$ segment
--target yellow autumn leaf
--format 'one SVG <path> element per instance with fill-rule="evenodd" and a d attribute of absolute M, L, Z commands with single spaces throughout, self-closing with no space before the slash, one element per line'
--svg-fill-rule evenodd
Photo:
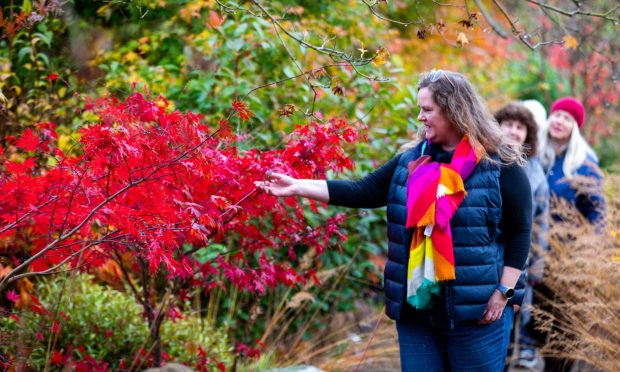
<path fill-rule="evenodd" d="M 9 156 L 9 161 L 17 163 L 23 163 L 25 159 L 24 155 L 22 154 L 14 153 Z"/>
<path fill-rule="evenodd" d="M 26 14 L 30 14 L 32 10 L 32 5 L 30 0 L 24 0 L 22 4 L 22 12 Z"/>
<path fill-rule="evenodd" d="M 389 54 L 385 48 L 381 47 L 376 51 L 376 55 L 374 58 L 372 62 L 375 66 L 379 66 L 384 65 L 387 61 L 388 56 L 389 58 Z"/>
<path fill-rule="evenodd" d="M 106 4 L 97 9 L 96 13 L 99 15 L 109 16 L 110 15 L 112 10 L 111 7 L 112 7 L 114 3 L 112 2 L 110 2 Z"/>
<path fill-rule="evenodd" d="M 71 149 L 79 139 L 79 134 L 73 134 L 73 136 L 61 134 L 58 139 L 58 148 L 64 152 L 69 152 Z"/>
<path fill-rule="evenodd" d="M 574 50 L 576 49 L 578 45 L 578 41 L 573 37 L 569 35 L 567 35 L 563 37 L 563 39 L 565 48 Z"/>
<path fill-rule="evenodd" d="M 129 62 L 129 63 L 137 61 L 139 58 L 139 57 L 135 52 L 131 51 L 127 52 L 122 58 L 122 61 L 125 62 Z"/>
<path fill-rule="evenodd" d="M 64 98 L 67 88 L 66 86 L 61 86 L 58 90 L 58 95 L 60 98 Z"/>
<path fill-rule="evenodd" d="M 456 42 L 458 46 L 462 47 L 468 44 L 469 42 L 468 38 L 467 37 L 463 32 L 459 32 L 457 36 Z"/>

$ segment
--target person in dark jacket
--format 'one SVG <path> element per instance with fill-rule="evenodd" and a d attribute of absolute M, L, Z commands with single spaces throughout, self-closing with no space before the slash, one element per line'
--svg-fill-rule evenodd
<path fill-rule="evenodd" d="M 531 187 L 533 204 L 532 245 L 527 265 L 528 273 L 523 304 L 519 312 L 519 332 L 515 332 L 518 337 L 519 354 L 517 365 L 526 368 L 533 368 L 537 362 L 536 342 L 531 332 L 533 326 L 531 309 L 534 287 L 541 282 L 544 268 L 544 261 L 541 253 L 549 250 L 548 240 L 549 228 L 549 190 L 546 175 L 537 156 L 538 142 L 538 126 L 532 111 L 523 104 L 515 102 L 503 107 L 495 113 L 495 117 L 505 135 L 522 145 L 527 158 L 527 163 L 525 169 Z"/>
<path fill-rule="evenodd" d="M 551 107 L 547 125 L 541 132 L 540 159 L 546 173 L 551 195 L 551 225 L 565 223 L 580 223 L 576 221 L 571 221 L 571 216 L 580 215 L 598 231 L 603 228 L 606 207 L 602 184 L 602 174 L 599 168 L 597 157 L 579 132 L 585 121 L 585 110 L 580 101 L 572 97 L 564 97 L 555 101 Z M 547 329 L 552 329 L 556 332 L 563 332 L 558 325 L 563 321 L 563 314 L 557 307 L 548 305 L 549 300 L 559 305 L 563 303 L 563 297 L 547 286 L 543 279 L 543 285 L 535 292 L 535 298 L 540 297 L 543 311 L 550 312 L 555 320 L 551 325 L 547 323 Z M 568 359 L 545 356 L 545 371 L 569 371 L 572 367 L 572 361 Z M 539 340 L 544 343 L 551 335 L 542 331 L 538 336 Z M 567 206 L 573 206 L 578 213 L 567 215 Z M 564 245 L 570 244 L 570 232 L 567 240 L 560 243 Z"/>
<path fill-rule="evenodd" d="M 524 158 L 518 147 L 506 139 L 482 100 L 465 76 L 451 71 L 434 70 L 421 76 L 418 86 L 418 120 L 422 123 L 418 137 L 388 162 L 362 179 L 357 181 L 296 179 L 280 173 L 268 173 L 266 181 L 256 183 L 267 193 L 277 196 L 302 196 L 336 205 L 358 208 L 371 208 L 387 206 L 388 254 L 384 275 L 387 316 L 396 321 L 402 371 L 433 371 L 452 370 L 501 371 L 504 367 L 509 335 L 513 317 L 513 306 L 521 302 L 524 290 L 524 269 L 530 246 L 532 213 L 529 181 L 522 167 Z"/>
<path fill-rule="evenodd" d="M 600 226 L 604 223 L 605 205 L 605 200 L 602 188 L 602 174 L 599 168 L 597 158 L 580 133 L 580 129 L 585 121 L 585 110 L 581 102 L 572 97 L 563 97 L 554 102 L 551 108 L 547 127 L 542 130 L 541 137 L 540 156 L 543 167 L 546 172 L 551 195 L 566 201 L 575 207 L 589 222 Z M 552 207 L 551 214 L 554 219 L 563 218 Z"/>

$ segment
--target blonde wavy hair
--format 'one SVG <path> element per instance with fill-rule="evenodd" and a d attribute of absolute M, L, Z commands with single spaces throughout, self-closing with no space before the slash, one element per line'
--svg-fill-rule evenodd
<path fill-rule="evenodd" d="M 575 176 L 576 172 L 584 163 L 587 159 L 588 155 L 597 162 L 598 160 L 596 155 L 580 133 L 578 124 L 571 116 L 566 119 L 572 122 L 572 132 L 566 147 L 566 153 L 562 167 L 564 175 L 568 180 Z M 545 171 L 549 171 L 555 162 L 557 154 L 552 140 L 549 135 L 549 124 L 541 129 L 541 136 L 542 140 L 539 149 L 539 154 L 542 165 Z"/>
<path fill-rule="evenodd" d="M 525 164 L 525 158 L 520 145 L 503 135 L 501 128 L 488 110 L 485 103 L 465 76 L 459 73 L 443 70 L 434 70 L 421 74 L 418 86 L 418 91 L 425 87 L 431 91 L 434 101 L 440 108 L 445 116 L 462 137 L 467 135 L 472 146 L 484 152 L 484 157 L 490 159 L 490 154 L 497 154 L 504 164 L 516 163 L 520 165 Z M 424 129 L 420 128 L 415 140 L 403 146 L 400 152 L 416 146 L 425 138 Z"/>

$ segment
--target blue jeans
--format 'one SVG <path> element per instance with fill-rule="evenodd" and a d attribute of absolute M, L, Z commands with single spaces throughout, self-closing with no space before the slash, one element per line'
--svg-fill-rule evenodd
<path fill-rule="evenodd" d="M 473 325 L 457 326 L 455 330 L 450 330 L 443 324 L 439 324 L 425 316 L 420 317 L 412 316 L 407 317 L 396 324 L 400 349 L 401 368 L 403 372 L 416 371 L 422 372 L 445 371 L 478 371 L 501 372 L 505 366 L 507 349 L 514 315 L 512 306 L 507 306 L 501 318 L 494 323 L 486 325 Z"/>

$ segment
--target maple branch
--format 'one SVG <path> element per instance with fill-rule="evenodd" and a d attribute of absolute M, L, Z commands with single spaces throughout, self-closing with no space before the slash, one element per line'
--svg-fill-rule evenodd
<path fill-rule="evenodd" d="M 287 81 L 293 80 L 305 75 L 318 71 L 327 67 L 342 67 L 351 66 L 351 63 L 335 63 L 331 64 L 323 65 L 319 68 L 316 68 L 304 71 L 294 76 L 286 78 L 276 81 L 257 86 L 246 93 L 240 100 L 245 100 L 249 95 L 260 89 L 272 86 L 281 84 Z M 330 87 L 328 86 L 319 85 L 324 88 Z"/>
<path fill-rule="evenodd" d="M 233 13 L 233 14 L 237 11 L 243 11 L 248 13 L 254 16 L 258 16 L 257 14 L 246 8 L 242 8 L 241 6 L 233 6 L 228 4 L 224 4 L 221 0 L 216 0 L 216 3 L 222 7 L 227 13 Z"/>
<path fill-rule="evenodd" d="M 58 197 L 57 196 L 57 201 L 54 203 L 50 217 L 48 231 L 48 235 L 47 237 L 48 241 L 52 239 L 53 223 L 56 212 L 60 198 Z M 54 187 L 58 190 L 60 190 L 60 185 L 62 184 L 64 175 L 65 167 L 61 164 L 59 168 L 60 170 L 60 176 L 57 185 Z M 52 191 L 55 188 L 51 188 Z M 57 191 L 59 195 L 59 193 L 61 192 Z M 64 159 L 63 162 L 64 164 Z"/>
<path fill-rule="evenodd" d="M 432 0 L 433 3 L 439 6 L 451 7 L 462 8 L 466 8 L 466 5 L 459 5 L 448 3 L 442 3 L 438 1 L 434 0 Z"/>
<path fill-rule="evenodd" d="M 505 18 L 509 23 L 511 27 L 511 30 L 513 34 L 518 36 L 518 35 L 522 32 L 517 29 L 515 22 L 513 22 L 510 16 L 506 10 L 504 8 L 498 1 L 499 0 L 493 0 L 493 2 L 497 8 L 498 8 Z"/>
<path fill-rule="evenodd" d="M 59 236 L 62 236 L 65 228 L 66 223 L 68 219 L 73 201 L 79 187 L 88 170 L 88 165 L 91 161 L 89 160 L 85 166 L 83 173 L 79 176 L 78 181 L 72 191 L 69 200 L 67 207 L 67 210 L 63 221 L 59 230 Z"/>
<path fill-rule="evenodd" d="M 114 260 L 119 266 L 124 277 L 136 299 L 142 304 L 142 306 L 146 309 L 148 305 L 142 297 L 140 296 L 139 292 L 134 285 L 123 263 L 122 264 L 122 259 L 119 254 L 117 249 L 113 248 L 113 253 L 116 258 Z"/>
<path fill-rule="evenodd" d="M 303 73 L 303 70 L 290 50 L 282 38 L 275 24 L 273 24 L 274 30 L 284 48 L 292 61 L 305 78 L 314 94 L 310 114 L 313 115 L 315 110 L 315 104 L 318 93 L 314 84 L 310 80 L 307 75 Z"/>
<path fill-rule="evenodd" d="M 61 235 L 38 252 L 23 262 L 12 270 L 5 276 L 4 276 L 0 282 L 0 291 L 4 290 L 7 285 L 13 282 L 12 278 L 27 267 L 34 261 L 43 255 L 49 250 L 54 247 L 59 243 L 74 235 L 78 231 L 102 208 L 117 197 L 133 187 L 147 181 L 149 177 L 156 173 L 161 167 L 152 171 L 145 177 L 134 182 L 128 184 L 94 207 L 86 217 L 72 229 L 66 233 Z"/>
<path fill-rule="evenodd" d="M 52 196 L 50 199 L 42 204 L 36 206 L 28 212 L 23 215 L 16 220 L 16 221 L 4 226 L 0 230 L 0 234 L 1 234 L 16 227 L 16 226 L 27 218 L 38 209 L 42 208 L 58 199 L 58 196 Z"/>
<path fill-rule="evenodd" d="M 620 4 L 614 7 L 608 11 L 603 13 L 598 13 L 587 11 L 583 11 L 579 5 L 576 10 L 570 11 L 566 10 L 535 0 L 527 0 L 527 2 L 534 4 L 538 6 L 569 17 L 573 17 L 577 15 L 581 15 L 593 17 L 602 18 L 609 21 L 616 22 L 620 21 L 618 17 L 610 17 L 610 15 L 620 8 Z"/>
<path fill-rule="evenodd" d="M 368 2 L 365 0 L 361 0 L 368 8 L 371 12 L 373 15 L 382 20 L 392 23 L 404 26 L 407 26 L 413 24 L 417 24 L 424 25 L 424 22 L 420 21 L 415 21 L 405 22 L 392 19 L 389 18 L 377 12 L 374 8 L 378 3 L 378 1 L 376 0 L 372 4 Z"/>
<path fill-rule="evenodd" d="M 498 34 L 501 38 L 506 39 L 508 36 L 505 31 L 489 13 L 485 6 L 484 5 L 481 0 L 475 0 L 475 3 L 484 17 L 487 21 L 496 34 Z M 513 33 L 514 31 L 514 26 L 513 28 Z"/>
<path fill-rule="evenodd" d="M 366 58 L 356 59 L 342 51 L 327 47 L 325 45 L 317 46 L 297 37 L 291 33 L 257 0 L 250 0 L 251 3 L 257 6 L 264 15 L 271 20 L 271 22 L 289 37 L 305 47 L 330 56 L 340 58 L 353 64 L 358 64 L 365 65 L 373 60 Z"/>
<path fill-rule="evenodd" d="M 73 253 L 68 256 L 62 261 L 54 266 L 51 267 L 44 271 L 28 272 L 21 274 L 14 275 L 8 282 L 7 284 L 14 282 L 23 278 L 27 278 L 35 276 L 40 276 L 53 274 L 58 273 L 56 270 L 64 265 L 72 259 L 86 250 L 101 243 L 98 241 L 93 241 L 88 244 L 79 250 Z"/>
<path fill-rule="evenodd" d="M 493 0 L 493 2 L 503 15 L 510 24 L 512 33 L 517 36 L 519 40 L 531 50 L 535 50 L 541 46 L 551 44 L 561 44 L 563 41 L 550 40 L 552 41 L 542 41 L 535 44 L 531 43 L 529 34 L 523 31 L 519 31 L 516 26 L 516 24 L 511 18 L 509 14 L 499 2 L 498 0 Z"/>

